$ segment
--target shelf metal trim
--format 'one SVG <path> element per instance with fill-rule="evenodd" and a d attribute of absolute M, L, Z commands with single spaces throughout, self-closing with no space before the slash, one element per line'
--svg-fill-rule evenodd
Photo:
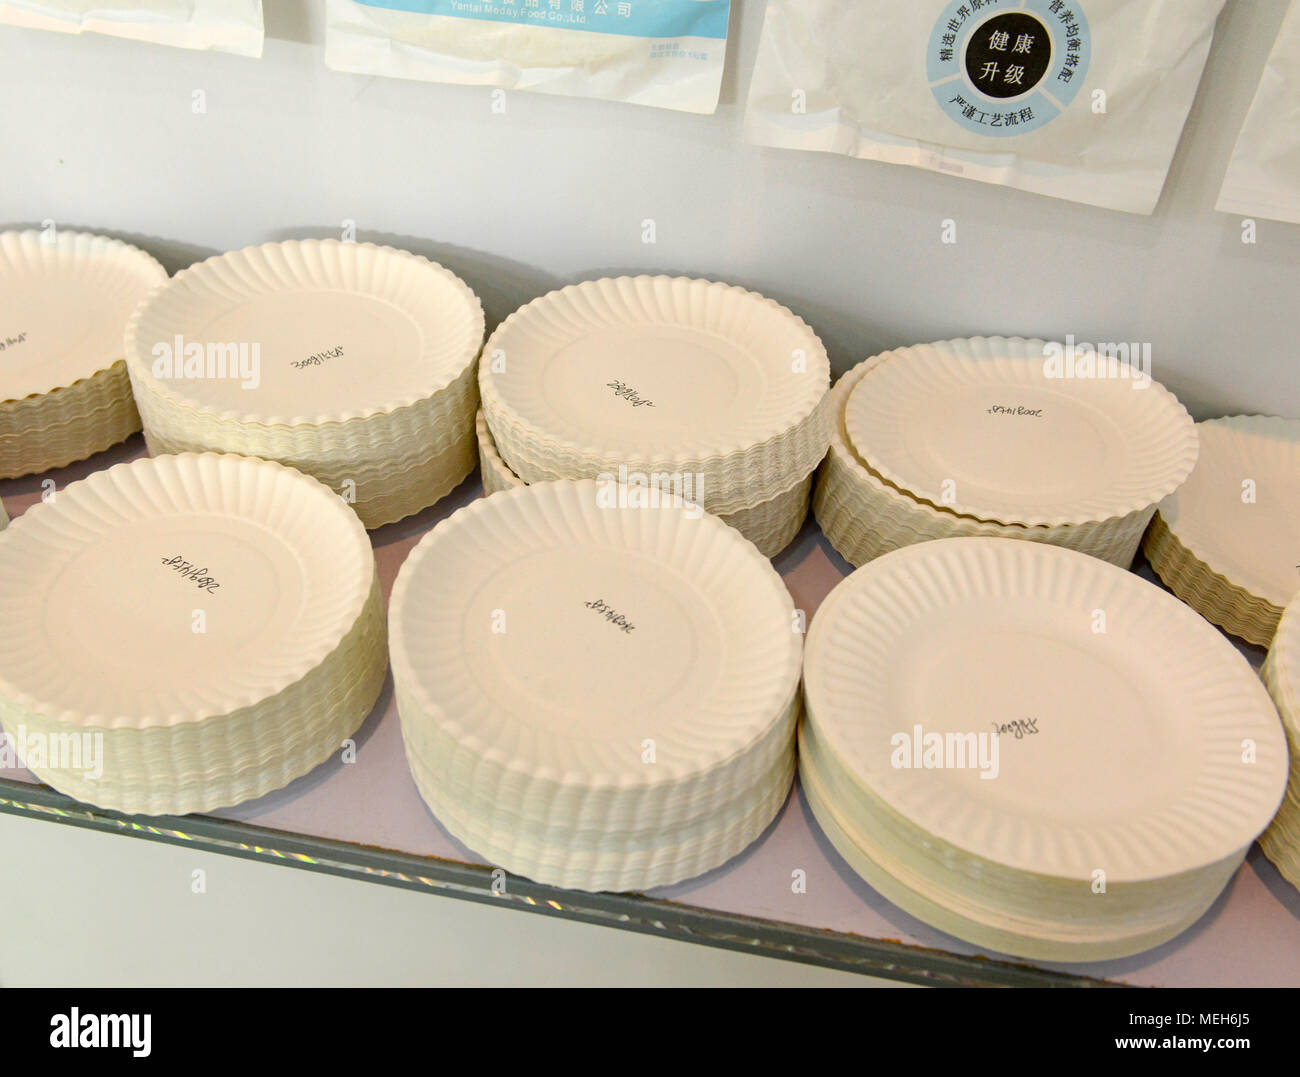
<path fill-rule="evenodd" d="M 207 816 L 163 817 L 128 816 L 86 805 L 46 786 L 0 778 L 0 812 L 348 878 L 500 906 L 740 952 L 927 986 L 1115 987 L 1119 984 L 1006 962 L 729 913 L 635 894 L 589 893 L 541 885 L 488 867 L 269 829 L 248 823 Z"/>

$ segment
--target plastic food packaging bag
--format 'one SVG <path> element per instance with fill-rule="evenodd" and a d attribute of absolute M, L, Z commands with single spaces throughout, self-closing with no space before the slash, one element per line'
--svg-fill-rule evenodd
<path fill-rule="evenodd" d="M 1200 79 L 1222 0 L 769 0 L 748 106 L 745 137 L 754 144 L 830 152 L 923 168 L 1114 209 L 1147 214 L 1154 210 Z"/>
<path fill-rule="evenodd" d="M 1217 206 L 1220 211 L 1300 223 L 1300 2 L 1292 0 L 1233 154 Z"/>
<path fill-rule="evenodd" d="M 261 0 L 0 0 L 0 23 L 25 27 L 74 33 L 87 31 L 178 47 L 226 52 L 251 57 L 262 56 L 264 30 Z"/>
<path fill-rule="evenodd" d="M 340 71 L 624 101 L 691 112 L 710 113 L 718 106 L 731 0 L 355 0 L 329 0 L 325 65 Z"/>

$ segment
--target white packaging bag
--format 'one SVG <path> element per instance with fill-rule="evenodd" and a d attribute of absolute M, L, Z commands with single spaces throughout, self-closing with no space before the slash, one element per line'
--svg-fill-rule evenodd
<path fill-rule="evenodd" d="M 1201 76 L 1223 0 L 770 0 L 748 103 L 746 139 L 755 144 L 826 151 L 867 159 L 909 165 L 1114 209 L 1146 214 L 1154 210 Z"/>
<path fill-rule="evenodd" d="M 1233 154 L 1217 206 L 1222 212 L 1300 223 L 1300 0 L 1292 0 Z"/>
<path fill-rule="evenodd" d="M 264 30 L 261 0 L 0 0 L 0 23 L 25 27 L 74 33 L 86 31 L 185 48 L 220 51 L 257 58 L 262 55 Z"/>
<path fill-rule="evenodd" d="M 333 70 L 451 83 L 487 86 L 629 102 L 691 112 L 710 113 L 717 108 L 728 30 L 731 0 L 329 0 L 325 62 Z"/>

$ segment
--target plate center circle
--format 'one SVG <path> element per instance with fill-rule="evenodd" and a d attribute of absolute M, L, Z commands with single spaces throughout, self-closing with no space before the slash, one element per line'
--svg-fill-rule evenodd
<path fill-rule="evenodd" d="M 993 499 L 1001 504 L 1034 506 L 1045 502 L 1090 498 L 1105 488 L 1114 467 L 1120 465 L 1125 441 L 1113 421 L 1081 400 L 1050 389 L 1033 386 L 1000 387 L 981 385 L 958 387 L 932 401 L 940 416 L 928 422 L 902 424 L 903 446 L 941 497 L 945 480 L 953 482 L 956 504 Z"/>
<path fill-rule="evenodd" d="M 122 525 L 72 556 L 51 588 L 43 628 L 47 646 L 60 655 L 59 666 L 79 678 L 92 678 L 110 687 L 119 700 L 137 700 L 139 717 L 151 715 L 150 701 L 166 694 L 191 691 L 198 695 L 225 691 L 253 661 L 291 635 L 303 605 L 305 590 L 299 559 L 282 541 L 259 525 L 225 516 L 207 519 L 139 520 Z"/>
<path fill-rule="evenodd" d="M 708 697 L 726 640 L 712 608 L 688 579 L 666 570 L 662 561 L 631 550 L 544 550 L 492 575 L 467 608 L 464 638 L 476 679 L 497 703 L 560 735 L 608 737 L 627 733 L 630 752 L 649 731 L 648 715 L 658 713 L 689 720 L 691 701 Z"/>
<path fill-rule="evenodd" d="M 1087 611 L 1049 611 L 1027 602 L 1000 619 L 988 620 L 986 603 L 979 621 L 956 607 L 912 630 L 918 646 L 906 648 L 893 689 L 895 713 L 906 717 L 899 730 L 910 733 L 917 724 L 927 732 L 975 733 L 997 738 L 995 778 L 981 778 L 978 766 L 914 772 L 918 778 L 966 784 L 986 806 L 1000 808 L 1010 817 L 1048 811 L 1060 826 L 1093 824 L 1100 816 L 1119 819 L 1137 815 L 1177 791 L 1158 775 L 1178 774 L 1177 760 L 1195 746 L 1182 742 L 1154 718 L 1178 708 L 1177 700 L 1152 698 L 1135 666 L 1142 654 L 1126 654 L 1124 642 L 1091 630 L 1095 622 Z M 1052 613 L 1078 621 L 1072 629 L 1051 621 Z M 1018 628 L 997 628 L 996 621 L 1019 623 Z M 1153 758 L 1168 761 L 1155 768 L 1148 764 Z"/>
<path fill-rule="evenodd" d="M 62 275 L 52 275 L 33 280 L 6 280 L 0 290 L 0 399 L 27 394 L 20 389 L 9 393 L 7 386 L 49 382 L 50 386 L 70 384 L 122 355 L 122 333 L 125 317 L 119 301 L 83 279 Z"/>
<path fill-rule="evenodd" d="M 141 351 L 149 362 L 156 344 L 169 348 L 175 367 L 178 345 L 184 365 L 173 377 L 180 392 L 215 408 L 285 418 L 346 413 L 427 390 L 433 375 L 422 367 L 422 334 L 411 316 L 383 299 L 345 290 L 284 291 L 249 297 L 192 327 L 178 326 L 182 340 L 147 341 Z M 202 363 L 195 364 L 194 344 L 202 348 Z"/>
<path fill-rule="evenodd" d="M 748 350 L 720 335 L 701 330 L 669 326 L 610 327 L 585 334 L 559 348 L 547 361 L 541 377 L 547 406 L 569 426 L 569 434 L 580 439 L 594 430 L 606 437 L 635 444 L 642 437 L 660 438 L 697 433 L 707 424 L 724 427 L 756 408 L 763 396 L 763 368 Z"/>

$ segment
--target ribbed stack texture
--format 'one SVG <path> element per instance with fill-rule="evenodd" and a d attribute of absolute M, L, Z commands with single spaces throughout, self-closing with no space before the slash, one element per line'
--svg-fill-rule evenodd
<path fill-rule="evenodd" d="M 1289 743 L 1291 767 L 1287 792 L 1281 808 L 1269 829 L 1260 839 L 1263 851 L 1292 885 L 1300 889 L 1300 597 L 1285 609 L 1263 670 L 1265 681 L 1283 721 Z"/>

